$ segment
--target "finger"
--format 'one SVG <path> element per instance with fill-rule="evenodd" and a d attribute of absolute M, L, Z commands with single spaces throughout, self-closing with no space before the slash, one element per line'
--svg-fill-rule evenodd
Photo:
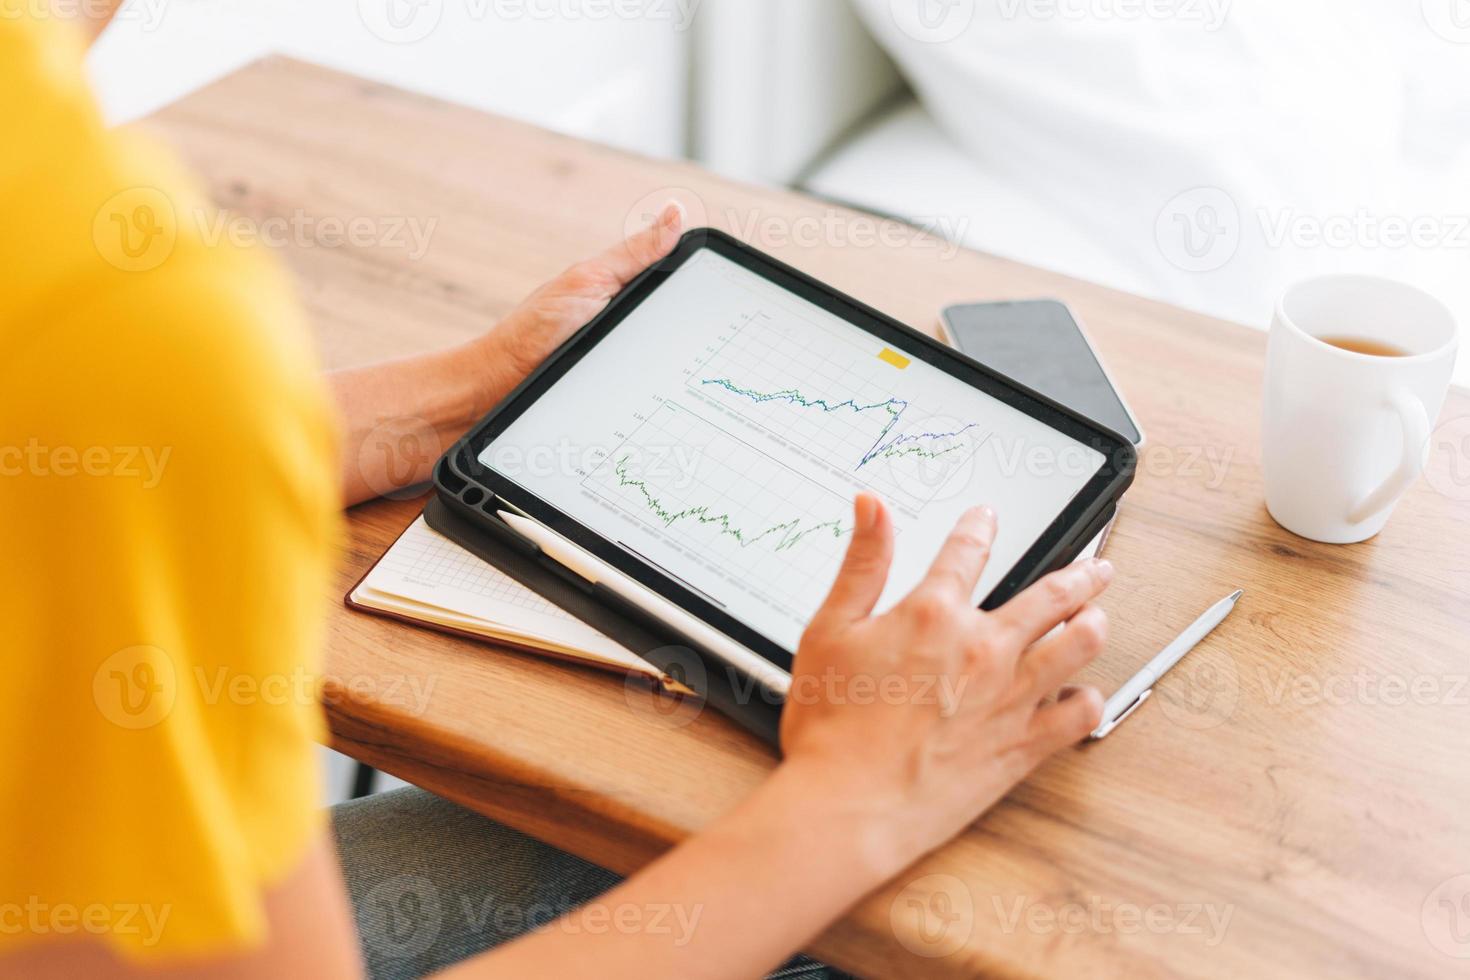
<path fill-rule="evenodd" d="M 973 591 L 988 560 L 996 531 L 996 516 L 989 507 L 977 507 L 966 511 L 961 517 L 941 548 L 920 587 L 939 588 L 968 598 Z"/>
<path fill-rule="evenodd" d="M 1058 624 L 1070 618 L 1084 605 L 1102 593 L 1115 576 L 1113 566 L 1105 560 L 1094 559 L 1073 564 L 1046 576 L 1000 607 L 994 614 L 999 625 L 1019 639 L 1023 648 L 1033 643 Z"/>
<path fill-rule="evenodd" d="M 1074 696 L 1086 688 L 1082 685 L 1065 685 L 1057 690 L 1054 697 L 1049 696 L 1039 701 L 1037 705 L 1038 710 L 1046 705 L 1060 702 Z"/>
<path fill-rule="evenodd" d="M 1087 736 L 1101 724 L 1104 704 L 1101 693 L 1094 687 L 1080 687 L 1064 692 L 1057 702 L 1040 709 L 1033 716 L 1027 733 L 1034 758 L 1038 762 L 1065 747 L 1075 744 Z"/>
<path fill-rule="evenodd" d="M 619 289 L 630 282 L 646 269 L 669 254 L 682 234 L 685 217 L 683 206 L 672 199 L 662 209 L 651 225 L 609 249 L 594 261 L 615 280 Z"/>
<path fill-rule="evenodd" d="M 1098 606 L 1087 604 L 1069 620 L 1062 630 L 1044 638 L 1023 655 L 1019 668 L 1020 680 L 1029 698 L 1034 699 L 1056 690 L 1100 653 L 1106 644 L 1108 625 L 1106 613 Z"/>
<path fill-rule="evenodd" d="M 843 563 L 828 596 L 814 617 L 814 621 L 843 624 L 864 618 L 871 613 L 885 586 L 893 554 L 893 530 L 891 520 L 881 500 L 869 493 L 861 493 L 856 499 L 854 506 L 854 529 Z"/>

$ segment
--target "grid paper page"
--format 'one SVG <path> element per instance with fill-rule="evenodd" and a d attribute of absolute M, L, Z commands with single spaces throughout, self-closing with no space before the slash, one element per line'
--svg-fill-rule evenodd
<path fill-rule="evenodd" d="M 420 517 L 388 552 L 374 571 L 374 578 L 379 569 L 410 582 L 431 587 L 447 587 L 490 599 L 499 604 L 506 604 L 557 618 L 581 623 L 569 614 L 435 531 Z"/>
<path fill-rule="evenodd" d="M 634 653 L 433 530 L 420 516 L 377 564 L 353 594 L 353 599 L 375 609 L 397 612 L 419 621 L 462 628 L 504 639 L 519 640 L 541 649 L 625 668 L 656 677 L 658 672 Z"/>

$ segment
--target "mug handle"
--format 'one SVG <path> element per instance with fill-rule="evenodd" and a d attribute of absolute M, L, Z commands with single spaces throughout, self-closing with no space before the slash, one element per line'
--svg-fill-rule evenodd
<path fill-rule="evenodd" d="M 1388 507 L 1417 480 L 1425 467 L 1430 433 L 1427 413 L 1421 401 L 1406 389 L 1400 388 L 1390 395 L 1384 406 L 1398 413 L 1402 426 L 1402 457 L 1397 468 L 1382 484 L 1370 493 L 1351 510 L 1347 519 L 1350 524 L 1361 523 Z"/>

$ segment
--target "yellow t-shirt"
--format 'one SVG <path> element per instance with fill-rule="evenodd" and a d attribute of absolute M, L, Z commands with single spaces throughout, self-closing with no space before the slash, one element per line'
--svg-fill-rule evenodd
<path fill-rule="evenodd" d="M 35 17 L 25 0 L 0 0 L 0 623 L 4 645 L 0 714 L 0 956 L 30 941 L 96 936 L 136 960 L 246 948 L 264 938 L 263 889 L 296 867 L 322 821 L 313 743 L 323 727 L 313 683 L 339 513 L 333 423 L 301 314 L 282 274 L 266 254 L 209 242 L 204 199 L 169 155 L 135 133 L 105 130 L 84 81 L 82 38 L 72 26 Z"/>

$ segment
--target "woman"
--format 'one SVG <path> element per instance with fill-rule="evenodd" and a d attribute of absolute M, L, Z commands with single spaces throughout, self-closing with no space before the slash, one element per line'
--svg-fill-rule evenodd
<path fill-rule="evenodd" d="M 991 614 L 968 605 L 996 527 L 983 507 L 964 515 L 921 586 L 889 612 L 873 615 L 893 550 L 892 522 L 876 497 L 857 498 L 851 546 L 831 593 L 802 638 L 794 672 L 819 677 L 937 676 L 961 695 L 956 705 L 837 698 L 788 706 L 782 722 L 783 762 L 745 802 L 624 883 L 416 791 L 366 815 L 338 815 L 336 844 L 317 805 L 313 745 L 323 721 L 310 696 L 266 697 L 273 683 L 313 669 L 321 642 L 321 608 L 342 506 L 429 474 L 426 459 L 376 460 L 355 450 L 385 418 L 423 418 L 446 442 L 458 436 L 642 269 L 669 252 L 682 230 L 679 209 L 668 207 L 651 228 L 550 282 L 479 339 L 452 350 L 320 379 L 283 276 L 258 252 L 205 243 L 196 225 L 176 219 L 202 203 L 170 159 L 136 136 L 103 130 L 82 78 L 83 33 L 33 12 L 0 20 L 0 144 L 10 148 L 0 167 L 0 477 L 0 612 L 10 631 L 9 677 L 0 691 L 0 876 L 0 976 L 115 978 L 136 976 L 337 977 L 409 975 L 451 963 L 462 976 L 748 977 L 775 968 L 861 897 L 964 828 L 1051 753 L 1075 742 L 1098 723 L 1102 701 L 1094 689 L 1054 691 L 1102 648 L 1106 618 L 1091 602 L 1112 578 L 1105 561 L 1064 569 Z M 588 901 L 561 922 L 514 939 L 499 925 L 401 950 L 394 925 L 368 906 L 394 868 L 437 852 L 472 899 Z M 659 907 L 686 913 L 686 929 L 586 929 L 587 912 Z"/>

